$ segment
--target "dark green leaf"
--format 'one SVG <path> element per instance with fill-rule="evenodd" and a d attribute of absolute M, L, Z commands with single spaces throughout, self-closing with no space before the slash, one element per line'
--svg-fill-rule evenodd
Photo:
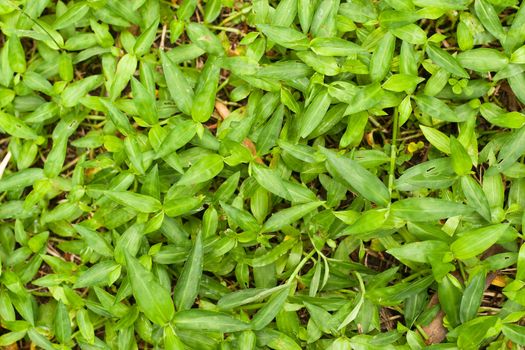
<path fill-rule="evenodd" d="M 164 325 L 174 318 L 174 307 L 170 292 L 160 285 L 152 273 L 144 268 L 137 259 L 136 259 L 126 252 L 125 256 L 126 260 L 126 266 L 131 284 L 133 295 L 140 309 L 151 321 L 160 325 Z"/>

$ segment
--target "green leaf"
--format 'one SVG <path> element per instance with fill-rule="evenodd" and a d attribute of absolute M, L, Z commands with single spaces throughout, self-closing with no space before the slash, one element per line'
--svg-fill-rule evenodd
<path fill-rule="evenodd" d="M 457 60 L 461 65 L 462 67 L 479 72 L 499 71 L 503 69 L 508 64 L 509 60 L 506 55 L 499 51 L 495 49 L 483 48 L 479 48 L 466 51 L 461 53 L 457 55 Z"/>
<path fill-rule="evenodd" d="M 28 168 L 8 175 L 3 177 L 0 181 L 0 192 L 11 191 L 19 191 L 29 186 L 32 186 L 35 182 L 40 180 L 44 178 L 44 173 L 42 169 L 38 168 Z"/>
<path fill-rule="evenodd" d="M 125 253 L 126 265 L 134 297 L 139 308 L 149 320 L 159 325 L 163 325 L 171 321 L 175 313 L 173 302 L 169 291 L 159 284 L 154 275 L 143 267 L 138 260 L 133 257 L 128 253 Z"/>
<path fill-rule="evenodd" d="M 263 346 L 267 346 L 272 349 L 281 350 L 300 350 L 301 348 L 292 338 L 283 333 L 276 330 L 270 329 L 266 329 L 256 332 L 258 343 L 263 344 Z"/>
<path fill-rule="evenodd" d="M 523 45 L 512 53 L 510 61 L 513 63 L 520 64 L 524 64 L 525 62 L 525 45 Z"/>
<path fill-rule="evenodd" d="M 216 91 L 219 78 L 220 68 L 217 57 L 213 56 L 209 56 L 207 61 L 202 71 L 196 88 L 191 111 L 192 119 L 198 122 L 205 122 L 210 118 L 214 108 Z"/>
<path fill-rule="evenodd" d="M 111 260 L 107 260 L 95 264 L 85 271 L 81 273 L 73 287 L 76 288 L 83 288 L 88 287 L 109 285 L 111 281 L 110 278 L 112 274 L 116 273 L 120 274 L 120 265 Z"/>
<path fill-rule="evenodd" d="M 301 27 L 303 33 L 307 33 L 309 30 L 312 21 L 316 3 L 314 0 L 297 0 L 297 7 L 298 5 L 297 13 Z"/>
<path fill-rule="evenodd" d="M 435 147 L 442 152 L 447 154 L 451 153 L 450 145 L 451 141 L 448 136 L 444 133 L 436 129 L 422 125 L 419 125 L 420 129 L 422 130 L 423 134 L 428 141 Z"/>
<path fill-rule="evenodd" d="M 174 290 L 174 300 L 178 311 L 190 309 L 194 303 L 199 291 L 199 282 L 201 278 L 203 266 L 203 248 L 201 235 L 197 234 L 194 245 L 190 253 Z"/>
<path fill-rule="evenodd" d="M 480 107 L 480 112 L 483 117 L 490 123 L 497 126 L 505 128 L 521 128 L 525 123 L 525 117 L 522 113 L 516 112 L 507 112 L 493 103 L 483 103 Z"/>
<path fill-rule="evenodd" d="M 450 77 L 450 73 L 445 70 L 440 68 L 429 78 L 425 86 L 424 94 L 430 96 L 436 96 L 445 88 L 448 83 Z"/>
<path fill-rule="evenodd" d="M 34 90 L 42 92 L 48 95 L 53 94 L 52 90 L 52 86 L 50 82 L 41 75 L 35 72 L 27 71 L 24 75 L 24 83 L 29 87 Z"/>
<path fill-rule="evenodd" d="M 137 63 L 137 59 L 135 55 L 129 54 L 125 54 L 120 60 L 116 68 L 115 77 L 112 82 L 110 89 L 110 99 L 113 101 L 119 97 L 121 93 L 127 85 L 132 77 L 136 69 Z"/>
<path fill-rule="evenodd" d="M 256 219 L 248 212 L 245 210 L 237 208 L 228 204 L 224 202 L 220 201 L 220 205 L 224 210 L 227 216 L 236 224 L 246 231 L 250 231 L 257 232 L 260 230 L 260 226 Z"/>
<path fill-rule="evenodd" d="M 419 263 L 431 263 L 432 259 L 439 258 L 443 259 L 443 257 L 449 250 L 448 244 L 444 242 L 435 240 L 425 240 L 427 241 L 408 243 L 402 246 L 388 249 L 388 253 L 402 261 L 411 261 Z"/>
<path fill-rule="evenodd" d="M 482 301 L 483 295 L 485 288 L 485 275 L 484 271 L 479 271 L 471 277 L 469 282 L 466 287 L 461 299 L 460 312 L 460 317 L 462 324 L 475 318 L 477 314 Z"/>
<path fill-rule="evenodd" d="M 186 32 L 191 41 L 204 50 L 210 54 L 217 55 L 224 55 L 224 50 L 220 41 L 213 32 L 208 29 L 205 25 L 198 23 L 192 22 L 186 25 Z"/>
<path fill-rule="evenodd" d="M 460 307 L 462 292 L 459 283 L 456 278 L 449 274 L 444 276 L 438 284 L 438 293 L 441 309 L 446 313 L 447 319 L 450 323 L 452 327 L 457 327 L 460 323 Z"/>
<path fill-rule="evenodd" d="M 290 28 L 281 26 L 276 26 L 264 24 L 258 24 L 257 26 L 268 38 L 270 40 L 282 46 L 290 49 L 299 50 L 305 50 L 309 47 L 308 40 L 306 35 L 300 32 Z"/>
<path fill-rule="evenodd" d="M 89 11 L 90 7 L 86 3 L 80 2 L 75 4 L 71 5 L 67 11 L 58 17 L 53 24 L 53 29 L 57 30 L 62 29 L 75 24 L 77 22 L 83 19 L 83 18 Z"/>
<path fill-rule="evenodd" d="M 467 215 L 472 213 L 473 209 L 459 203 L 437 198 L 407 198 L 394 202 L 391 206 L 391 215 L 400 219 L 417 222 L 434 221 L 461 215 Z"/>
<path fill-rule="evenodd" d="M 173 318 L 172 322 L 178 329 L 185 330 L 210 331 L 214 332 L 227 333 L 237 332 L 250 329 L 251 325 L 226 314 L 217 312 L 197 309 L 183 311 L 177 312 Z"/>
<path fill-rule="evenodd" d="M 94 328 L 92 323 L 90 319 L 88 311 L 84 309 L 81 309 L 77 311 L 76 316 L 76 320 L 79 330 L 82 335 L 88 342 L 93 343 L 95 340 Z"/>
<path fill-rule="evenodd" d="M 24 73 L 26 69 L 26 62 L 24 49 L 19 38 L 15 33 L 9 37 L 7 44 L 9 55 L 9 60 L 8 62 L 12 70 L 17 73 Z"/>
<path fill-rule="evenodd" d="M 284 105 L 279 105 L 273 115 L 266 124 L 261 131 L 257 139 L 257 154 L 262 155 L 269 153 L 271 149 L 275 146 L 281 130 L 284 116 Z"/>
<path fill-rule="evenodd" d="M 383 85 L 383 88 L 387 90 L 397 92 L 408 91 L 412 91 L 418 84 L 425 79 L 416 76 L 404 74 L 396 74 L 391 76 L 387 79 Z"/>
<path fill-rule="evenodd" d="M 515 344 L 523 346 L 525 345 L 525 327 L 513 324 L 504 324 L 502 327 L 502 333 Z"/>
<path fill-rule="evenodd" d="M 183 0 L 177 11 L 177 15 L 180 19 L 184 21 L 189 20 L 192 15 L 194 12 L 197 6 L 198 1 L 196 0 Z"/>
<path fill-rule="evenodd" d="M 437 189 L 445 188 L 451 186 L 456 180 L 457 176 L 452 168 L 450 158 L 438 158 L 425 162 L 421 163 L 405 171 L 395 182 L 397 189 L 403 191 L 411 191 L 424 188 Z"/>
<path fill-rule="evenodd" d="M 27 333 L 32 342 L 36 345 L 45 350 L 54 350 L 55 348 L 51 342 L 35 328 L 30 328 Z"/>
<path fill-rule="evenodd" d="M 457 259 L 464 260 L 474 257 L 482 253 L 496 243 L 498 240 L 508 228 L 509 224 L 496 224 L 467 231 L 462 233 L 450 246 L 452 252 Z"/>
<path fill-rule="evenodd" d="M 12 136 L 24 139 L 37 140 L 38 138 L 39 142 L 41 139 L 35 131 L 24 123 L 23 121 L 9 114 L 0 111 L 0 127 L 3 131 Z"/>
<path fill-rule="evenodd" d="M 461 186 L 462 190 L 465 195 L 468 204 L 478 212 L 486 221 L 491 222 L 491 211 L 489 203 L 486 196 L 478 182 L 470 176 L 461 176 Z"/>
<path fill-rule="evenodd" d="M 15 332 L 11 332 L 5 333 L 0 336 L 0 346 L 6 347 L 16 343 L 17 342 L 26 336 L 27 331 L 19 331 Z"/>
<path fill-rule="evenodd" d="M 290 80 L 303 78 L 308 76 L 312 74 L 312 70 L 307 66 L 303 63 L 295 61 L 288 61 L 278 62 L 263 66 L 257 69 L 254 76 L 261 78 L 265 78 L 278 80 L 283 79 Z M 308 63 L 301 57 L 305 54 L 313 54 L 310 52 L 298 52 L 297 54 L 307 65 Z"/>
<path fill-rule="evenodd" d="M 516 279 L 521 281 L 525 280 L 525 245 L 522 245 L 519 250 L 518 255 L 517 268 Z"/>
<path fill-rule="evenodd" d="M 113 256 L 113 251 L 111 247 L 107 241 L 101 237 L 99 233 L 84 226 L 80 225 L 72 225 L 75 229 L 82 237 L 86 242 L 86 244 L 98 254 L 109 257 Z"/>
<path fill-rule="evenodd" d="M 329 313 L 321 307 L 307 302 L 304 303 L 312 319 L 320 330 L 325 333 L 329 333 L 336 329 L 337 325 L 336 323 L 336 319 Z"/>
<path fill-rule="evenodd" d="M 386 32 L 379 42 L 372 55 L 370 62 L 370 69 L 369 67 L 371 81 L 375 82 L 383 80 L 389 71 L 394 53 L 396 39 L 394 35 L 389 32 Z"/>
<path fill-rule="evenodd" d="M 450 139 L 450 146 L 452 166 L 457 175 L 469 175 L 472 167 L 472 161 L 467 151 L 459 141 L 455 137 L 451 136 Z"/>
<path fill-rule="evenodd" d="M 468 26 L 465 22 L 461 21 L 458 24 L 456 33 L 457 37 L 458 43 L 459 48 L 464 51 L 467 50 L 472 49 L 474 45 L 474 39 L 473 34 Z"/>
<path fill-rule="evenodd" d="M 329 94 L 327 89 L 323 89 L 313 98 L 310 104 L 299 121 L 299 132 L 301 137 L 305 138 L 312 133 L 313 130 L 321 123 L 322 119 L 328 110 L 331 102 L 331 98 Z"/>
<path fill-rule="evenodd" d="M 429 44 L 426 48 L 426 52 L 430 59 L 436 64 L 444 69 L 450 73 L 462 78 L 469 78 L 468 74 L 458 62 L 455 58 L 445 51 L 433 45 Z"/>
<path fill-rule="evenodd" d="M 191 115 L 191 112 L 193 103 L 194 93 L 193 89 L 180 69 L 168 56 L 168 55 L 161 50 L 160 56 L 164 73 L 165 74 L 166 82 L 170 95 L 177 106 L 184 114 Z"/>
<path fill-rule="evenodd" d="M 131 84 L 133 95 L 133 100 L 135 104 L 140 117 L 146 122 L 151 125 L 158 123 L 158 116 L 157 107 L 155 102 L 155 98 L 144 86 L 144 85 L 134 78 L 131 79 Z"/>
<path fill-rule="evenodd" d="M 505 33 L 501 24 L 497 13 L 492 5 L 488 2 L 484 0 L 476 0 L 474 3 L 474 9 L 478 18 L 483 26 L 495 37 L 502 42 L 505 37 Z"/>
<path fill-rule="evenodd" d="M 370 109 L 378 104 L 381 100 L 384 95 L 384 91 L 379 83 L 374 83 L 361 88 L 348 102 L 348 106 L 343 114 L 347 115 L 350 114 L 354 114 Z"/>
<path fill-rule="evenodd" d="M 311 52 L 307 51 L 301 51 L 296 54 L 306 64 L 317 72 L 329 76 L 334 76 L 340 73 L 340 67 L 337 61 L 334 57 L 321 56 Z"/>
<path fill-rule="evenodd" d="M 293 206 L 289 208 L 283 209 L 273 214 L 264 224 L 262 228 L 262 232 L 273 232 L 278 231 L 302 218 L 302 217 L 311 212 L 321 205 L 324 202 L 317 201 L 313 202 L 300 204 Z"/>
<path fill-rule="evenodd" d="M 162 205 L 159 200 L 149 196 L 131 192 L 121 191 L 105 191 L 104 195 L 121 205 L 126 206 L 143 213 L 149 213 L 158 211 L 162 209 Z"/>
<path fill-rule="evenodd" d="M 222 5 L 222 1 L 220 0 L 211 0 L 206 3 L 206 6 L 204 16 L 204 20 L 209 23 L 214 21 L 220 14 Z"/>
<path fill-rule="evenodd" d="M 285 180 L 273 169 L 270 169 L 256 164 L 252 164 L 251 169 L 254 177 L 260 186 L 264 188 L 268 191 L 276 195 L 292 202 L 303 203 L 311 202 L 316 200 L 316 195 L 305 187 L 293 182 Z"/>
<path fill-rule="evenodd" d="M 320 148 L 320 150 L 327 158 L 326 162 L 329 166 L 328 171 L 334 176 L 342 180 L 345 184 L 353 189 L 365 198 L 382 206 L 387 206 L 390 202 L 390 195 L 388 189 L 378 178 L 355 161 L 343 156 L 337 156 L 334 152 L 324 148 Z"/>
<path fill-rule="evenodd" d="M 359 53 L 365 52 L 365 50 L 360 46 L 350 41 L 339 38 L 333 37 L 319 37 L 313 39 L 310 43 L 310 47 L 313 52 L 319 55 L 324 56 L 350 56 Z"/>
<path fill-rule="evenodd" d="M 282 285 L 272 288 L 255 288 L 243 289 L 230 293 L 226 294 L 218 301 L 217 306 L 222 310 L 229 310 L 248 304 L 260 301 L 272 295 L 278 291 L 284 288 L 288 289 L 286 285 Z"/>
<path fill-rule="evenodd" d="M 69 343 L 71 339 L 72 332 L 71 323 L 69 317 L 68 311 L 66 307 L 63 303 L 59 301 L 55 312 L 54 323 L 55 334 L 57 339 L 62 343 Z"/>
<path fill-rule="evenodd" d="M 524 126 L 510 134 L 506 141 L 503 145 L 498 155 L 498 164 L 495 166 L 501 171 L 506 169 L 520 157 L 523 153 L 525 149 L 525 126 Z"/>
<path fill-rule="evenodd" d="M 166 197 L 164 203 L 164 211 L 168 216 L 173 217 L 180 216 L 188 213 L 200 207 L 204 197 L 179 197 L 173 199 Z"/>
<path fill-rule="evenodd" d="M 272 17 L 272 24 L 278 26 L 282 26 L 286 27 L 290 26 L 293 22 L 297 14 L 298 6 L 297 0 L 284 0 L 279 2 Z"/>
<path fill-rule="evenodd" d="M 190 120 L 185 119 L 177 122 L 165 137 L 157 150 L 157 157 L 162 158 L 168 156 L 182 147 L 188 143 L 195 135 L 197 131 L 196 123 Z"/>
<path fill-rule="evenodd" d="M 149 52 L 152 45 L 155 39 L 156 34 L 159 23 L 156 19 L 149 27 L 145 29 L 137 39 L 134 46 L 133 50 L 135 55 L 141 56 Z"/>
<path fill-rule="evenodd" d="M 251 322 L 253 330 L 261 330 L 267 326 L 277 315 L 282 309 L 290 291 L 289 287 L 281 290 L 272 295 L 266 303 L 253 317 Z"/>
<path fill-rule="evenodd" d="M 422 17 L 417 13 L 413 12 L 403 11 L 386 10 L 380 13 L 379 20 L 382 26 L 386 28 L 396 28 L 401 27 L 416 21 Z"/>
<path fill-rule="evenodd" d="M 416 24 L 408 24 L 401 27 L 390 29 L 390 32 L 402 40 L 408 43 L 415 45 L 422 45 L 426 43 L 427 39 L 427 32 L 426 32 Z"/>
<path fill-rule="evenodd" d="M 141 151 L 141 146 L 139 143 L 138 137 L 134 134 L 129 134 L 124 140 L 124 149 L 127 156 L 129 160 L 132 165 L 132 169 L 139 173 L 139 174 L 144 175 L 146 171 L 144 167 L 143 154 Z"/>
<path fill-rule="evenodd" d="M 125 254 L 128 253 L 133 256 L 137 254 L 140 248 L 145 230 L 144 231 L 145 225 L 144 223 L 135 223 L 127 228 L 125 232 L 119 237 L 115 246 L 114 252 L 115 260 L 120 264 L 125 264 Z"/>
<path fill-rule="evenodd" d="M 337 31 L 335 18 L 338 12 L 340 1 L 338 0 L 327 0 L 319 3 L 312 19 L 310 31 L 315 37 L 328 37 L 336 35 Z"/>
<path fill-rule="evenodd" d="M 202 157 L 194 164 L 187 170 L 177 183 L 178 186 L 182 186 L 195 185 L 200 183 L 205 182 L 213 178 L 221 172 L 223 168 L 224 164 L 222 157 L 216 154 L 210 154 Z"/>
<path fill-rule="evenodd" d="M 271 250 L 248 261 L 249 264 L 254 267 L 263 267 L 273 263 L 287 252 L 296 244 L 297 244 L 297 240 L 292 238 L 284 241 Z"/>
<path fill-rule="evenodd" d="M 385 208 L 381 208 L 379 209 L 373 209 L 362 212 L 361 216 L 357 220 L 351 224 L 337 235 L 337 237 L 347 235 L 352 235 L 360 238 L 360 235 L 379 230 L 382 228 L 389 216 L 389 211 Z"/>
<path fill-rule="evenodd" d="M 128 117 L 117 108 L 113 102 L 102 99 L 100 101 L 107 110 L 108 116 L 111 121 L 117 128 L 122 134 L 126 136 L 133 133 L 133 130 L 129 121 Z"/>
<path fill-rule="evenodd" d="M 317 163 L 323 160 L 323 157 L 318 154 L 316 154 L 314 149 L 306 145 L 294 144 L 284 140 L 278 140 L 278 144 L 280 148 L 287 152 L 292 156 L 304 162 L 309 163 Z"/>
<path fill-rule="evenodd" d="M 184 344 L 182 342 L 175 332 L 173 328 L 170 324 L 169 326 L 165 327 L 164 330 L 164 348 L 168 350 L 184 350 L 185 348 Z"/>
<path fill-rule="evenodd" d="M 418 107 L 425 113 L 434 118 L 445 121 L 452 122 L 460 122 L 464 121 L 461 117 L 456 114 L 450 107 L 441 100 L 435 97 L 424 95 L 419 95 L 414 97 L 416 101 Z"/>

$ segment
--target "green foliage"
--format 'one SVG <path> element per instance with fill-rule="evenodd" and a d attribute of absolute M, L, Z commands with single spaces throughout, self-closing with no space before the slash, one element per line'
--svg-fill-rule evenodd
<path fill-rule="evenodd" d="M 516 0 L 250 0 L 126 0 L 3 0 L 0 7 L 0 347 L 56 349 L 330 349 L 420 349 L 424 348 L 515 349 L 525 347 L 525 250 L 523 243 L 525 220 L 525 4 Z"/>

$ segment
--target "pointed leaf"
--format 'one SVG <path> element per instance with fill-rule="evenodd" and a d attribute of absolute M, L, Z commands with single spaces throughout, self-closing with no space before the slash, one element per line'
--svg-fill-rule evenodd
<path fill-rule="evenodd" d="M 373 174 L 358 163 L 357 162 L 346 157 L 336 155 L 334 152 L 324 148 L 320 148 L 320 150 L 327 158 L 327 163 L 329 166 L 329 172 L 336 177 L 344 181 L 344 183 L 351 187 L 361 195 L 367 199 L 380 205 L 385 206 L 390 202 L 390 195 L 386 186 Z"/>
<path fill-rule="evenodd" d="M 459 203 L 436 198 L 406 198 L 393 203 L 391 207 L 391 215 L 404 220 L 417 222 L 434 221 L 460 215 L 467 215 L 473 212 L 471 208 Z"/>
<path fill-rule="evenodd" d="M 510 225 L 506 224 L 497 224 L 494 225 L 483 227 L 465 232 L 462 233 L 459 238 L 452 243 L 450 247 L 452 252 L 457 259 L 464 260 L 474 257 L 482 253 L 496 243 Z"/>
<path fill-rule="evenodd" d="M 226 314 L 211 311 L 196 309 L 181 311 L 177 313 L 173 319 L 173 323 L 177 328 L 185 330 L 208 331 L 224 333 L 231 333 L 246 330 L 251 328 L 251 325 Z"/>
<path fill-rule="evenodd" d="M 223 158 L 216 154 L 210 154 L 202 157 L 192 166 L 187 170 L 185 174 L 181 177 L 177 184 L 179 186 L 195 185 L 200 183 L 205 182 L 213 178 L 221 172 L 224 166 Z"/>
<path fill-rule="evenodd" d="M 289 208 L 283 209 L 272 215 L 264 224 L 262 230 L 264 232 L 273 232 L 278 231 L 286 226 L 291 224 L 297 221 L 307 214 L 319 207 L 323 202 L 317 201 L 315 202 L 305 203 L 296 205 Z"/>
<path fill-rule="evenodd" d="M 126 206 L 143 213 L 149 213 L 158 211 L 162 209 L 162 205 L 159 200 L 149 196 L 141 194 L 131 192 L 123 191 L 104 191 L 105 195 L 114 201 L 124 206 Z"/>
<path fill-rule="evenodd" d="M 156 324 L 163 325 L 169 322 L 175 314 L 173 302 L 169 291 L 159 284 L 152 273 L 145 269 L 136 258 L 125 252 L 126 266 L 134 297 L 140 310 L 144 313 L 146 317 Z"/>
<path fill-rule="evenodd" d="M 194 245 L 187 259 L 181 274 L 174 290 L 174 300 L 178 311 L 190 309 L 194 303 L 199 290 L 203 266 L 203 248 L 201 234 L 199 233 L 196 237 Z"/>

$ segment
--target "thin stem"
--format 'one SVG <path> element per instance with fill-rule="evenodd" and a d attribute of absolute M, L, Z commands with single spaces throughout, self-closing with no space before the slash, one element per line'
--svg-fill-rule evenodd
<path fill-rule="evenodd" d="M 8 165 L 12 155 L 10 151 L 8 151 L 0 163 L 0 180 L 2 177 L 4 172 Z"/>
<path fill-rule="evenodd" d="M 309 254 L 304 257 L 296 268 L 290 276 L 287 282 L 289 284 L 291 284 L 298 274 L 303 267 L 306 263 L 316 252 L 316 251 L 314 248 Z"/>
<path fill-rule="evenodd" d="M 225 79 L 224 82 L 220 84 L 216 91 L 220 91 L 228 85 L 230 81 L 229 77 Z"/>
<path fill-rule="evenodd" d="M 229 32 L 235 33 L 239 35 L 243 35 L 242 31 L 238 29 L 234 28 L 211 25 L 208 25 L 209 28 L 212 29 Z"/>
<path fill-rule="evenodd" d="M 391 148 L 390 161 L 389 178 L 388 189 L 390 194 L 392 193 L 394 182 L 395 176 L 394 172 L 395 172 L 396 159 L 397 155 L 397 137 L 399 130 L 399 116 L 398 109 L 397 106 L 394 110 L 393 121 L 393 126 L 392 139 Z"/>
<path fill-rule="evenodd" d="M 167 26 L 165 23 L 162 28 L 161 39 L 159 47 L 162 50 L 164 50 L 165 40 L 167 30 Z"/>
<path fill-rule="evenodd" d="M 242 9 L 234 14 L 231 15 L 225 19 L 218 25 L 223 26 L 225 25 L 225 24 L 242 15 L 249 13 L 251 10 L 252 6 L 249 6 Z"/>

